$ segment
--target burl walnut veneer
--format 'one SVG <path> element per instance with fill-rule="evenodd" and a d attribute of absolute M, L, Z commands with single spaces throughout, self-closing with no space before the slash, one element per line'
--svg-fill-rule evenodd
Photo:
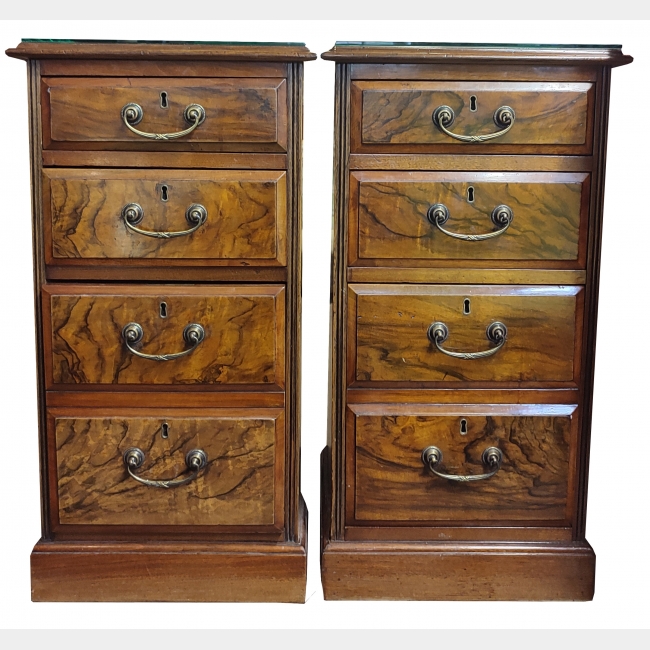
<path fill-rule="evenodd" d="M 148 42 L 24 41 L 7 55 L 27 60 L 30 110 L 43 535 L 31 554 L 32 600 L 133 601 L 305 601 L 307 511 L 299 489 L 300 415 L 301 174 L 303 62 L 316 57 L 301 44 L 155 43 Z"/>
<path fill-rule="evenodd" d="M 589 600 L 594 594 L 595 554 L 585 538 L 586 503 L 610 70 L 633 61 L 616 46 L 554 46 L 339 43 L 322 57 L 336 62 L 330 436 L 322 457 L 322 579 L 326 599 L 444 599 Z"/>

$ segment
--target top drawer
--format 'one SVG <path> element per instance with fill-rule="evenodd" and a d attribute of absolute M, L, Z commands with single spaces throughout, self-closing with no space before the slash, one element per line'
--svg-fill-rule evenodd
<path fill-rule="evenodd" d="M 418 152 L 496 152 L 589 154 L 592 148 L 591 142 L 594 87 L 592 83 L 422 82 L 392 81 L 360 81 L 352 83 L 352 112 L 351 147 L 354 152 L 385 151 L 391 153 Z"/>
<path fill-rule="evenodd" d="M 287 151 L 287 103 L 285 78 L 230 78 L 212 79 L 136 78 L 57 78 L 42 79 L 43 133 L 43 149 L 116 149 L 266 152 Z M 189 133 L 175 137 L 195 124 L 193 114 L 185 115 L 187 107 L 198 104 L 203 109 L 204 119 Z M 130 114 L 123 116 L 123 108 L 128 105 L 137 105 Z M 134 129 L 150 136 L 136 134 L 127 126 L 127 122 Z"/>

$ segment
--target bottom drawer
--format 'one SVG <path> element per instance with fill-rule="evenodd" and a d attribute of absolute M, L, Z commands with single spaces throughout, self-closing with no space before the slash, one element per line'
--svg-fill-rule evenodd
<path fill-rule="evenodd" d="M 168 410 L 163 418 L 143 409 L 97 410 L 71 413 L 63 409 L 48 410 L 50 433 L 50 459 L 56 468 L 55 507 L 60 525 L 245 526 L 282 528 L 283 524 L 284 429 L 283 411 L 279 409 L 208 409 L 200 413 Z M 129 474 L 124 455 L 130 449 L 140 449 L 130 454 L 136 461 L 131 468 L 132 475 L 155 483 L 143 484 Z M 191 455 L 194 449 L 204 454 L 205 466 L 196 468 L 191 459 L 201 465 L 201 453 Z"/>
<path fill-rule="evenodd" d="M 577 407 L 573 405 L 364 405 L 349 405 L 348 420 L 349 451 L 354 440 L 354 450 L 348 457 L 348 485 L 352 487 L 353 501 L 348 497 L 348 524 L 383 521 L 396 524 L 450 522 L 464 521 L 482 525 L 511 523 L 515 525 L 538 521 L 564 526 L 570 521 L 572 504 L 571 489 L 577 434 Z M 429 458 L 437 452 L 441 457 L 433 469 L 447 478 L 436 475 L 423 459 L 423 452 L 429 449 Z M 491 448 L 496 448 L 491 459 L 483 456 Z"/>

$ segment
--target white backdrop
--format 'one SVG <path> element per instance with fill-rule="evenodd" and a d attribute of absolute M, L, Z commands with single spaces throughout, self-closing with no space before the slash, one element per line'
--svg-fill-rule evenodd
<path fill-rule="evenodd" d="M 29 554 L 40 533 L 32 281 L 26 76 L 24 63 L 0 55 L 2 140 L 0 199 L 2 222 L 0 318 L 1 337 L 0 520 L 2 526 L 0 564 L 0 627 L 82 628 L 140 626 L 229 628 L 344 627 L 645 627 L 642 611 L 649 612 L 648 489 L 650 465 L 648 420 L 645 411 L 650 366 L 647 292 L 650 231 L 648 115 L 650 108 L 650 46 L 647 23 L 639 22 L 260 21 L 98 22 L 5 22 L 0 27 L 2 49 L 15 46 L 21 38 L 75 38 L 276 41 L 303 41 L 317 54 L 330 49 L 335 40 L 363 40 L 558 43 L 621 43 L 636 62 L 613 71 L 610 122 L 587 537 L 597 553 L 596 597 L 592 603 L 380 603 L 323 601 L 319 577 L 319 455 L 326 438 L 334 64 L 320 59 L 305 65 L 303 346 L 302 489 L 310 511 L 307 605 L 257 604 L 35 604 L 30 602 Z"/>

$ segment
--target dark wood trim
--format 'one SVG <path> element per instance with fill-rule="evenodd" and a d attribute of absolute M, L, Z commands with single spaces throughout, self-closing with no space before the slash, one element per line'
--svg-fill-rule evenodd
<path fill-rule="evenodd" d="M 595 569 L 595 554 L 587 542 L 561 543 L 472 543 L 334 542 L 326 544 L 322 557 L 322 574 L 324 597 L 328 600 L 518 600 L 534 601 L 555 600 L 592 600 L 594 591 Z"/>
<path fill-rule="evenodd" d="M 152 77 L 181 77 L 185 78 L 200 77 L 287 77 L 287 63 L 227 61 L 206 61 L 196 60 L 183 62 L 162 60 L 102 60 L 42 59 L 41 64 L 41 75 L 46 76 L 88 76 L 99 77 L 103 76 L 114 77 L 126 76 L 135 77 L 139 76 Z"/>
<path fill-rule="evenodd" d="M 549 47 L 494 45 L 468 46 L 449 44 L 423 44 L 387 46 L 380 46 L 374 43 L 350 45 L 344 45 L 337 43 L 332 49 L 321 54 L 321 58 L 339 63 L 422 63 L 453 63 L 465 66 L 467 63 L 530 65 L 559 65 L 563 66 L 598 65 L 613 67 L 625 65 L 634 61 L 631 56 L 623 54 L 621 49 L 604 46 L 592 48 L 586 47 L 572 48 L 560 46 Z"/>
<path fill-rule="evenodd" d="M 530 65 L 504 64 L 497 67 L 478 63 L 473 64 L 463 64 L 462 71 L 463 80 L 514 81 L 534 81 L 553 80 L 572 81 L 596 81 L 598 74 L 597 67 L 576 67 L 560 65 Z M 370 63 L 356 62 L 351 65 L 351 79 L 376 80 L 386 79 L 393 80 L 438 80 L 453 79 L 458 80 L 459 74 L 458 64 L 452 62 L 431 64 L 427 62 L 409 64 L 400 62 L 386 63 Z"/>
<path fill-rule="evenodd" d="M 178 151 L 171 155 L 167 152 L 138 152 L 137 157 L 132 152 L 118 151 L 80 151 L 51 150 L 42 152 L 43 167 L 117 167 L 121 169 L 135 168 L 186 169 L 257 169 L 280 170 L 287 169 L 287 155 L 270 153 L 232 153 L 186 152 Z"/>
<path fill-rule="evenodd" d="M 270 44 L 220 43 L 208 44 L 167 42 L 167 43 L 92 41 L 82 42 L 64 42 L 21 42 L 17 47 L 6 50 L 7 56 L 26 60 L 35 59 L 70 59 L 107 60 L 123 59 L 128 60 L 193 60 L 238 61 L 287 62 L 315 60 L 318 56 L 302 44 Z"/>
<path fill-rule="evenodd" d="M 597 114 L 599 118 L 594 130 L 594 152 L 596 153 L 597 167 L 593 178 L 590 210 L 591 218 L 588 239 L 587 280 L 584 315 L 584 340 L 582 365 L 583 369 L 583 421 L 581 430 L 580 451 L 578 462 L 578 478 L 577 487 L 579 494 L 577 505 L 575 539 L 580 540 L 585 538 L 591 428 L 598 310 L 598 298 L 600 275 L 600 263 L 603 220 L 608 119 L 611 72 L 610 68 L 602 68 L 599 86 Z"/>

